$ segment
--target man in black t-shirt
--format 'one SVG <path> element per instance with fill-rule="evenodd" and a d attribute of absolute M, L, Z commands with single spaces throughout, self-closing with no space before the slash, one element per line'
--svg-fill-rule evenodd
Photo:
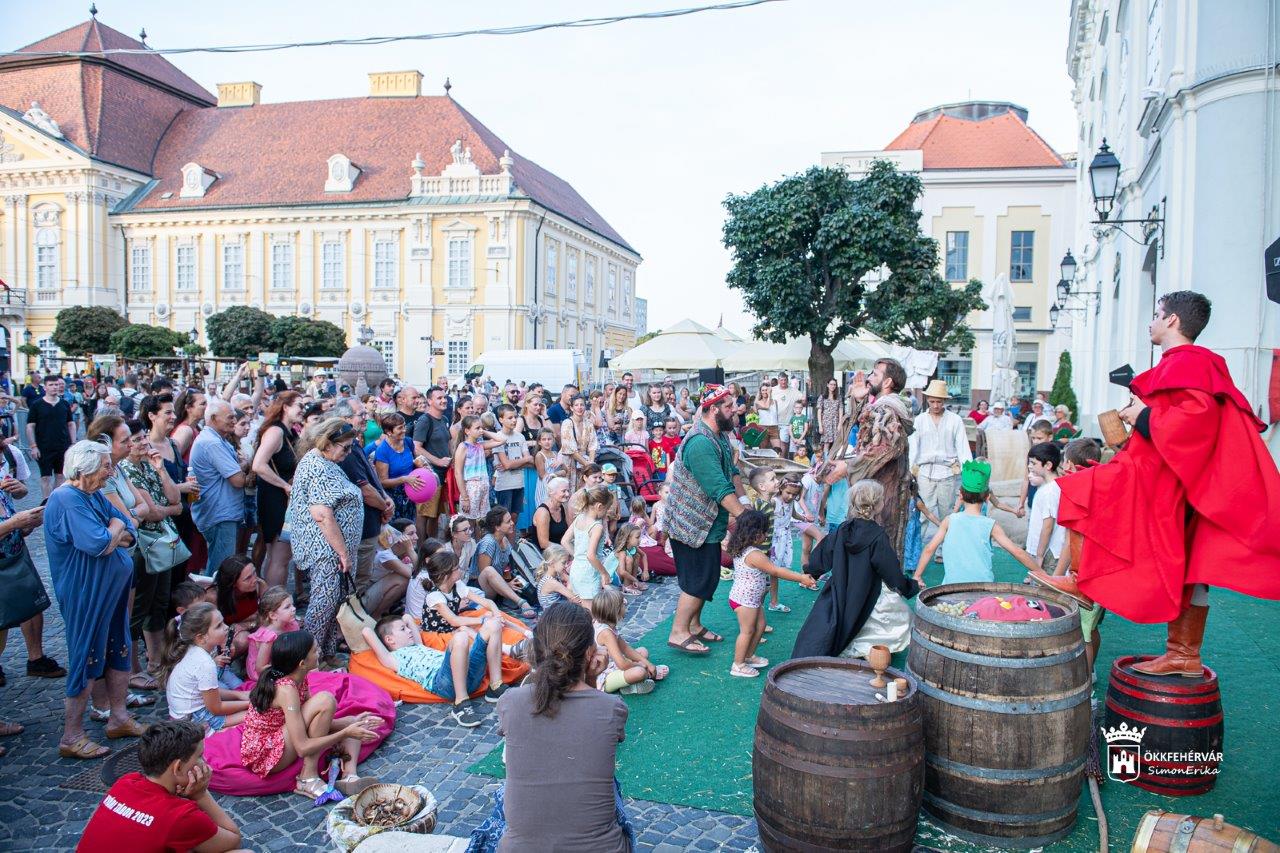
<path fill-rule="evenodd" d="M 416 423 L 412 432 L 416 456 L 426 458 L 439 479 L 440 484 L 432 500 L 418 505 L 417 525 L 420 539 L 437 536 L 443 487 L 450 460 L 450 439 L 449 424 L 445 414 L 448 398 L 443 389 L 438 386 L 430 386 L 426 393 L 426 409 Z"/>
<path fill-rule="evenodd" d="M 53 374 L 44 377 L 44 396 L 29 403 L 27 430 L 30 455 L 37 460 L 40 472 L 43 496 L 47 497 L 63 480 L 62 472 L 64 452 L 76 441 L 75 427 L 70 406 L 63 398 L 65 383 L 61 377 Z"/>

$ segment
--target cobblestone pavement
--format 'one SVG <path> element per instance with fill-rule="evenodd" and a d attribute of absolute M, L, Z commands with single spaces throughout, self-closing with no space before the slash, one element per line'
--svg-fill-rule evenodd
<path fill-rule="evenodd" d="M 72 776 L 103 762 L 82 762 L 58 757 L 56 748 L 61 730 L 63 680 L 31 678 L 25 675 L 25 647 L 18 629 L 10 630 L 8 647 L 0 658 L 9 685 L 0 689 L 0 719 L 23 723 L 25 734 L 0 740 L 9 751 L 0 761 L 0 850 L 72 850 L 103 792 L 70 791 L 57 787 Z M 490 752 L 500 741 L 492 711 L 478 729 L 462 730 L 448 719 L 446 706 L 401 704 L 395 733 L 361 766 L 363 771 L 391 780 L 421 783 L 432 790 L 440 803 L 438 833 L 466 836 L 490 813 L 497 780 L 468 773 L 466 768 Z M 628 810 L 637 831 L 640 849 L 672 853 L 684 850 L 748 850 L 758 842 L 753 818 L 655 802 L 628 799 Z M 256 850 L 317 850 L 331 847 L 324 829 L 323 813 L 295 795 L 242 798 L 217 795 L 218 802 L 236 818 L 248 846 Z M 623 632 L 633 642 L 673 611 L 678 588 L 670 581 L 631 601 Z M 56 602 L 45 612 L 45 652 L 66 664 L 62 623 Z M 27 541 L 52 597 L 42 533 L 37 531 Z M 158 707 L 141 709 L 140 720 L 159 718 L 165 711 L 162 693 Z M 30 496 L 19 503 L 22 509 L 40 501 L 39 484 L 32 480 Z M 99 723 L 89 723 L 89 734 L 107 744 Z"/>

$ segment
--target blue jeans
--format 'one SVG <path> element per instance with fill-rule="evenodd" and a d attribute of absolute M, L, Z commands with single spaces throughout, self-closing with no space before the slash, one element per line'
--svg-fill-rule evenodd
<path fill-rule="evenodd" d="M 506 508 L 512 515 L 519 516 L 523 509 L 524 487 L 513 489 L 495 491 L 495 504 Z"/>
<path fill-rule="evenodd" d="M 216 577 L 218 568 L 225 559 L 235 554 L 236 541 L 239 525 L 238 521 L 225 521 L 216 523 L 200 531 L 207 543 L 207 560 L 205 575 L 211 577 Z"/>
<path fill-rule="evenodd" d="M 466 678 L 467 697 L 479 688 L 487 673 L 486 639 L 477 636 L 471 647 L 468 658 Z M 444 658 L 430 691 L 448 701 L 452 701 L 456 698 L 451 667 L 451 659 L 452 647 L 444 651 Z"/>

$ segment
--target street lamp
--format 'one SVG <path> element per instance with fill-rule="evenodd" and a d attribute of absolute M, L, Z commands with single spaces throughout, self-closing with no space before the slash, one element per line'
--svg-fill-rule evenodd
<path fill-rule="evenodd" d="M 1101 221 L 1106 222 L 1112 209 L 1117 192 L 1119 176 L 1121 168 L 1120 163 L 1108 145 L 1104 136 L 1100 149 L 1093 159 L 1088 169 L 1095 209 Z"/>
<path fill-rule="evenodd" d="M 1069 283 L 1074 281 L 1077 268 L 1077 263 L 1072 254 L 1069 248 L 1060 264 L 1061 279 Z"/>
<path fill-rule="evenodd" d="M 189 331 L 188 336 L 189 340 L 191 344 L 197 344 L 199 336 L 197 328 L 193 324 L 193 328 Z"/>

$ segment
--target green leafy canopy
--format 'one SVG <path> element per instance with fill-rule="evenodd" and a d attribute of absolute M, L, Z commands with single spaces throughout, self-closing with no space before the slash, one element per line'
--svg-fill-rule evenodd
<path fill-rule="evenodd" d="M 108 351 L 132 359 L 143 360 L 151 358 L 175 356 L 175 347 L 185 347 L 189 342 L 188 335 L 161 327 L 143 324 L 130 324 L 111 334 Z"/>
<path fill-rule="evenodd" d="M 209 317 L 206 323 L 206 332 L 210 347 L 215 356 L 242 359 L 255 358 L 259 352 L 272 350 L 273 344 L 271 330 L 274 317 L 266 312 L 249 306 L 232 306 Z"/>
<path fill-rule="evenodd" d="M 128 321 L 113 308 L 105 306 L 73 306 L 61 310 L 57 315 L 55 329 L 51 337 L 54 344 L 68 356 L 77 357 L 89 354 L 104 354 L 111 352 L 110 343 L 113 334 L 128 325 Z"/>

